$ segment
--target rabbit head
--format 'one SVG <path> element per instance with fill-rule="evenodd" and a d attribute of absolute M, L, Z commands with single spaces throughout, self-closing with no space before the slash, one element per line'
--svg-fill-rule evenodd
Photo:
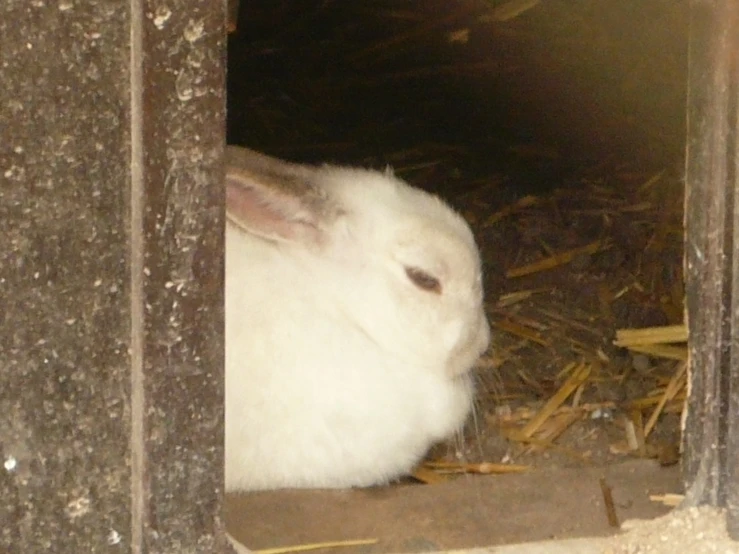
<path fill-rule="evenodd" d="M 226 412 L 227 488 L 261 488 L 273 486 L 348 486 L 378 483 L 408 471 L 431 444 L 449 435 L 462 424 L 471 407 L 471 383 L 467 372 L 489 343 L 489 327 L 484 313 L 480 258 L 472 233 L 462 217 L 436 197 L 406 184 L 392 173 L 333 166 L 309 167 L 275 160 L 243 148 L 229 147 L 227 180 L 226 321 Z M 271 461 L 258 457 L 271 455 L 291 441 L 284 436 L 293 437 L 292 452 L 304 448 L 304 457 L 314 457 L 313 464 L 303 459 L 299 466 L 277 468 L 278 475 L 244 477 L 243 472 L 258 472 Z M 395 446 L 398 452 L 392 462 L 378 469 L 377 456 L 387 457 L 387 448 Z M 266 425 L 275 426 L 279 440 L 268 439 Z M 258 419 L 265 427 L 261 436 L 257 423 L 248 420 Z"/>

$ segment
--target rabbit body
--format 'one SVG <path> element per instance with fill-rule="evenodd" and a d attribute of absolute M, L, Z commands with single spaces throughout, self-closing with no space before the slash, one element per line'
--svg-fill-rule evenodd
<path fill-rule="evenodd" d="M 408 473 L 432 445 L 459 430 L 471 410 L 473 389 L 469 370 L 489 343 L 489 327 L 483 309 L 479 254 L 470 229 L 460 216 L 436 197 L 412 187 L 388 173 L 330 166 L 313 167 L 290 164 L 237 147 L 229 147 L 227 180 L 226 273 L 226 417 L 226 491 L 298 487 L 356 487 L 384 483 Z"/>

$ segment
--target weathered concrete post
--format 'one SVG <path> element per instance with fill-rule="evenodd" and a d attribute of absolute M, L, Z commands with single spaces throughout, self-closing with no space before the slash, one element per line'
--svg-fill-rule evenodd
<path fill-rule="evenodd" d="M 0 3 L 0 238 L 0 514 L 0 552 L 18 553 L 149 552 L 225 552 L 220 513 L 222 490 L 223 345 L 222 162 L 224 123 L 225 2 L 193 0 L 143 1 L 10 0 Z"/>
<path fill-rule="evenodd" d="M 689 57 L 686 222 L 686 284 L 689 333 L 690 393 L 685 433 L 685 478 L 687 490 L 685 505 L 707 504 L 726 507 L 728 511 L 727 523 L 732 537 L 739 540 L 739 141 L 739 4 L 733 0 L 692 0 L 691 5 L 691 32 Z"/>

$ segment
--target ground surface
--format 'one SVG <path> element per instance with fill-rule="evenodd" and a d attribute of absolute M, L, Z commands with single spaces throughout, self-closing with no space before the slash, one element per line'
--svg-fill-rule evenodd
<path fill-rule="evenodd" d="M 463 436 L 432 451 L 430 459 L 462 464 L 515 462 L 532 470 L 522 475 L 439 477 L 434 485 L 402 485 L 374 491 L 264 493 L 229 501 L 228 518 L 237 537 L 249 537 L 253 548 L 346 538 L 378 537 L 382 541 L 364 552 L 448 549 L 612 532 L 601 508 L 600 476 L 613 488 L 619 519 L 650 518 L 666 511 L 648 500 L 647 492 L 678 493 L 680 420 L 684 392 L 681 360 L 636 354 L 612 344 L 617 330 L 682 323 L 682 227 L 685 78 L 687 34 L 686 2 L 611 2 L 607 0 L 550 0 L 508 21 L 496 21 L 495 2 L 381 1 L 368 8 L 359 4 L 302 0 L 290 3 L 249 2 L 229 47 L 229 140 L 297 161 L 327 161 L 381 167 L 388 163 L 411 183 L 441 195 L 466 216 L 476 235 L 484 260 L 488 311 L 493 328 L 492 348 L 475 370 L 478 387 L 476 417 Z M 522 442 L 520 433 L 577 371 L 587 374 L 538 430 Z M 565 263 L 515 276 L 526 265 L 569 254 Z M 626 429 L 642 430 L 639 452 L 628 451 Z M 650 419 L 671 381 L 678 391 Z M 662 552 L 637 549 L 622 541 L 614 552 Z M 681 545 L 687 517 L 672 528 Z"/>
<path fill-rule="evenodd" d="M 614 554 L 671 554 L 678 551 L 694 554 L 731 554 L 739 552 L 739 543 L 728 538 L 723 513 L 716 509 L 704 507 L 676 511 L 654 520 L 628 522 L 624 527 L 627 532 L 611 541 L 607 545 L 612 549 L 605 551 Z"/>

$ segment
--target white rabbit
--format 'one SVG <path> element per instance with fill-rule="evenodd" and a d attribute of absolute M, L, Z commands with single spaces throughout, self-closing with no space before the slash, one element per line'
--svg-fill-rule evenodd
<path fill-rule="evenodd" d="M 466 221 L 438 198 L 406 184 L 391 173 L 332 166 L 313 167 L 287 163 L 240 147 L 227 147 L 226 307 L 225 478 L 227 491 L 298 487 L 335 488 L 382 484 L 408 473 L 434 443 L 447 438 L 462 426 L 471 408 L 473 387 L 468 371 L 489 343 L 489 326 L 484 313 L 479 253 Z"/>

